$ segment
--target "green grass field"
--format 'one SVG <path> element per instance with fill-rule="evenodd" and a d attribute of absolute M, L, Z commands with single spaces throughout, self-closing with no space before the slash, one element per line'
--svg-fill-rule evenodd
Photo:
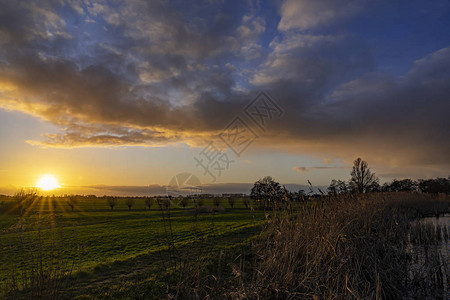
<path fill-rule="evenodd" d="M 104 198 L 80 198 L 73 213 L 65 198 L 39 198 L 25 210 L 10 211 L 18 201 L 7 203 L 0 201 L 0 299 L 278 299 L 294 298 L 303 299 L 377 299 L 401 299 L 401 295 L 436 296 L 448 295 L 447 281 L 450 271 L 448 262 L 441 259 L 440 246 L 449 244 L 448 226 L 410 225 L 422 217 L 443 216 L 450 212 L 450 198 L 446 195 L 435 195 L 415 193 L 373 193 L 365 195 L 348 194 L 318 197 L 302 202 L 280 202 L 270 210 L 270 218 L 266 218 L 264 210 L 246 208 L 242 199 L 236 199 L 235 207 L 231 208 L 226 198 L 215 210 L 214 199 L 203 199 L 205 205 L 195 208 L 192 203 L 184 209 L 179 207 L 176 201 L 169 207 L 154 205 L 151 210 L 146 209 L 144 199 L 137 199 L 131 210 L 126 206 L 126 199 L 120 199 L 112 211 Z M 419 257 L 421 248 L 428 249 L 424 266 L 416 270 L 410 266 Z M 418 250 L 411 251 L 413 243 Z"/>
<path fill-rule="evenodd" d="M 51 263 L 62 265 L 67 269 L 71 269 L 72 277 L 76 279 L 75 287 L 71 285 L 70 297 L 85 293 L 82 289 L 87 289 L 89 294 L 104 293 L 103 289 L 112 294 L 117 292 L 109 285 L 112 279 L 118 277 L 132 277 L 138 273 L 147 272 L 155 274 L 167 271 L 170 267 L 164 264 L 173 250 L 189 252 L 200 243 L 203 252 L 231 248 L 239 245 L 259 232 L 259 225 L 264 218 L 263 213 L 245 208 L 241 199 L 237 199 L 234 208 L 230 207 L 226 199 L 222 199 L 219 211 L 194 214 L 195 209 L 192 202 L 185 208 L 172 207 L 168 209 L 160 209 L 156 202 L 150 210 L 146 209 L 143 199 L 136 199 L 131 211 L 126 205 L 125 199 L 119 199 L 117 205 L 111 211 L 105 199 L 100 198 L 79 200 L 73 212 L 62 197 L 51 200 L 44 198 L 36 202 L 32 209 L 22 216 L 11 214 L 0 215 L 0 242 L 2 254 L 0 258 L 0 283 L 6 288 L 14 276 L 18 282 L 29 274 L 38 272 L 40 260 L 47 264 L 47 270 Z M 204 207 L 213 208 L 213 199 L 204 199 Z M 132 280 L 136 284 L 140 281 Z"/>

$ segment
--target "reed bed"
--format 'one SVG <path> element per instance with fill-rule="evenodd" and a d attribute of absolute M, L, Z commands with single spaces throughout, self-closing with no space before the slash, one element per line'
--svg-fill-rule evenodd
<path fill-rule="evenodd" d="M 247 250 L 235 254 L 224 264 L 223 254 L 220 260 L 213 262 L 214 266 L 220 263 L 223 267 L 212 276 L 210 268 L 195 280 L 204 285 L 193 285 L 194 280 L 185 281 L 186 286 L 180 288 L 193 298 L 254 299 L 407 299 L 416 295 L 430 295 L 432 289 L 442 288 L 433 297 L 445 296 L 443 281 L 437 271 L 442 261 L 431 257 L 427 262 L 428 266 L 427 277 L 434 269 L 434 281 L 437 285 L 424 282 L 423 293 L 412 288 L 423 275 L 424 268 L 412 271 L 411 264 L 413 257 L 410 251 L 411 240 L 428 238 L 423 243 L 436 243 L 448 237 L 447 229 L 412 226 L 412 220 L 428 215 L 438 215 L 449 211 L 450 201 L 448 197 L 436 196 L 414 193 L 377 193 L 365 195 L 357 195 L 324 196 L 309 203 L 291 203 L 277 206 L 285 208 L 267 212 L 270 216 L 259 237 Z"/>
<path fill-rule="evenodd" d="M 422 243 L 435 244 L 448 237 L 447 228 L 431 227 L 422 224 L 411 229 L 411 220 L 423 215 L 444 213 L 449 211 L 450 202 L 448 197 L 433 197 L 428 195 L 408 193 L 377 193 L 368 195 L 354 196 L 350 195 L 322 198 L 309 207 L 305 207 L 294 215 L 278 213 L 278 217 L 271 221 L 260 240 L 254 246 L 255 264 L 252 272 L 241 280 L 246 283 L 230 296 L 240 298 L 323 299 L 401 299 L 410 293 L 411 279 L 408 275 L 411 257 L 407 250 L 412 232 L 413 240 L 419 239 Z M 428 261 L 430 269 L 436 268 L 440 263 L 437 259 Z"/>

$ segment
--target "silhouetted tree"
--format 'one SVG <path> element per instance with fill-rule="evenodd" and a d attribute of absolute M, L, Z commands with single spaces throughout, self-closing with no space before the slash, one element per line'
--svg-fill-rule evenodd
<path fill-rule="evenodd" d="M 72 212 L 74 211 L 74 207 L 78 204 L 78 198 L 75 196 L 69 196 L 68 199 L 67 203 L 71 208 Z"/>
<path fill-rule="evenodd" d="M 117 198 L 113 197 L 106 197 L 107 203 L 110 207 L 112 211 L 113 210 L 117 203 Z"/>
<path fill-rule="evenodd" d="M 333 179 L 330 184 L 328 188 L 327 189 L 328 194 L 332 195 L 336 195 L 338 194 L 337 185 L 337 180 Z"/>
<path fill-rule="evenodd" d="M 189 203 L 189 198 L 185 197 L 183 197 L 180 202 L 180 203 L 184 209 L 185 207 L 186 209 L 186 207 Z"/>
<path fill-rule="evenodd" d="M 370 185 L 368 187 L 366 192 L 381 192 L 382 188 L 379 183 L 377 178 L 377 181 L 375 181 Z"/>
<path fill-rule="evenodd" d="M 350 190 L 349 186 L 346 182 L 342 180 L 338 180 L 337 186 L 338 188 L 338 192 L 341 194 L 345 194 L 350 192 Z"/>
<path fill-rule="evenodd" d="M 347 183 L 345 181 L 341 180 L 335 180 L 333 179 L 330 184 L 330 185 L 327 189 L 328 193 L 331 194 L 335 195 L 340 194 L 344 194 L 349 192 L 349 188 Z"/>
<path fill-rule="evenodd" d="M 265 209 L 270 207 L 273 208 L 275 203 L 277 203 L 283 199 L 284 199 L 284 192 L 280 186 L 281 185 L 271 177 L 267 176 L 255 182 L 252 188 L 250 196 L 260 207 Z"/>
<path fill-rule="evenodd" d="M 433 193 L 435 194 L 440 193 L 444 193 L 449 194 L 450 192 L 450 177 L 448 178 L 442 178 L 430 179 L 426 180 L 420 179 L 418 184 L 421 191 L 425 193 Z"/>
<path fill-rule="evenodd" d="M 368 166 L 368 163 L 360 158 L 358 158 L 354 161 L 353 168 L 351 174 L 351 178 L 349 183 L 350 187 L 353 192 L 361 193 L 365 193 L 370 192 L 374 187 L 374 183 L 378 183 L 378 179 Z"/>
<path fill-rule="evenodd" d="M 243 201 L 244 206 L 247 208 L 249 208 L 250 202 L 248 198 L 244 198 Z"/>
<path fill-rule="evenodd" d="M 390 185 L 389 183 L 388 191 L 393 192 L 405 192 L 416 191 L 418 187 L 418 183 L 415 181 L 411 179 L 407 179 L 399 180 L 394 179 Z"/>
<path fill-rule="evenodd" d="M 127 198 L 126 200 L 126 204 L 128 207 L 130 211 L 135 202 L 133 198 Z"/>
<path fill-rule="evenodd" d="M 154 199 L 149 197 L 146 197 L 144 202 L 145 202 L 146 207 L 150 210 L 151 206 L 152 207 L 154 203 Z"/>
<path fill-rule="evenodd" d="M 196 201 L 196 206 L 199 207 L 204 205 L 204 199 L 200 198 L 199 197 Z"/>
<path fill-rule="evenodd" d="M 220 206 L 222 199 L 219 197 L 215 197 L 213 200 L 214 205 L 218 208 Z"/>
<path fill-rule="evenodd" d="M 157 198 L 157 202 L 159 207 L 162 209 L 164 208 L 167 209 L 171 206 L 170 205 L 172 197 L 170 196 L 167 198 Z"/>
<path fill-rule="evenodd" d="M 234 208 L 235 200 L 233 197 L 228 197 L 228 202 L 231 208 Z"/>
<path fill-rule="evenodd" d="M 36 189 L 24 190 L 26 189 L 20 189 L 14 196 L 16 203 L 15 207 L 17 212 L 21 215 L 25 214 L 29 208 L 33 205 L 33 202 L 37 201 L 38 198 Z"/>
<path fill-rule="evenodd" d="M 390 192 L 390 184 L 388 183 L 384 183 L 381 187 L 381 191 L 384 192 Z"/>

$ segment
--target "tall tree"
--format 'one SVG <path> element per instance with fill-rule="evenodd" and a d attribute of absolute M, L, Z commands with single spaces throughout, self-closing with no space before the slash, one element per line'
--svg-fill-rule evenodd
<path fill-rule="evenodd" d="M 351 188 L 354 192 L 361 193 L 366 193 L 370 191 L 374 185 L 377 185 L 379 180 L 375 175 L 370 169 L 367 162 L 361 159 L 362 158 L 357 158 L 353 164 L 353 168 L 351 174 L 351 178 L 349 183 Z"/>

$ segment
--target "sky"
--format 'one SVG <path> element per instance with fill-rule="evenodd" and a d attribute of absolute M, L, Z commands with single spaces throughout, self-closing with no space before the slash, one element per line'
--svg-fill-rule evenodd
<path fill-rule="evenodd" d="M 450 175 L 450 3 L 446 1 L 383 1 L 315 0 L 230 1 L 214 0 L 192 1 L 112 1 L 66 0 L 20 1 L 0 0 L 0 193 L 11 193 L 19 187 L 33 186 L 45 174 L 52 174 L 58 179 L 61 193 L 146 193 L 146 187 L 162 190 L 176 174 L 191 173 L 213 191 L 245 191 L 251 183 L 268 174 L 284 184 L 326 186 L 333 179 L 348 180 L 353 159 L 360 157 L 367 161 L 382 182 L 405 178 L 446 177 Z"/>

